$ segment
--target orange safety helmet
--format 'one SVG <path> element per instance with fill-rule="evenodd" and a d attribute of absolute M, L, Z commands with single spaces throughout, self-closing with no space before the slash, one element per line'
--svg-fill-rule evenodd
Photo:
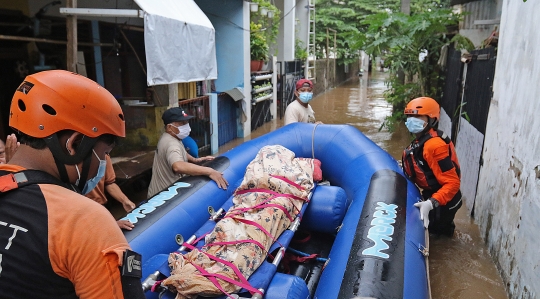
<path fill-rule="evenodd" d="M 28 75 L 23 82 L 17 89 L 12 99 L 10 110 L 9 126 L 29 136 L 37 138 L 44 138 L 63 130 L 71 130 L 79 132 L 89 137 L 94 138 L 106 134 L 110 134 L 121 137 L 125 137 L 125 122 L 123 113 L 117 101 L 111 93 L 95 82 L 78 74 L 62 70 L 50 70 Z"/>
<path fill-rule="evenodd" d="M 438 103 L 433 99 L 429 97 L 419 97 L 410 101 L 405 108 L 404 113 L 406 115 L 424 115 L 430 118 L 434 118 L 438 120 L 440 117 L 440 107 Z"/>

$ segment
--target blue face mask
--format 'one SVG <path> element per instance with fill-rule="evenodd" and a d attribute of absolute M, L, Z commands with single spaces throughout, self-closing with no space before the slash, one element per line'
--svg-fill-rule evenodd
<path fill-rule="evenodd" d="M 300 92 L 299 94 L 299 98 L 301 102 L 306 104 L 307 103 L 312 100 L 313 94 L 312 92 Z"/>
<path fill-rule="evenodd" d="M 425 127 L 426 123 L 426 122 L 418 118 L 412 117 L 408 117 L 406 122 L 405 123 L 406 126 L 408 130 L 412 133 L 419 133 L 423 131 Z"/>
<path fill-rule="evenodd" d="M 99 162 L 99 167 L 96 176 L 86 182 L 84 187 L 81 192 L 82 196 L 87 194 L 96 187 L 99 181 L 104 177 L 106 169 L 106 160 L 101 160 L 94 150 L 92 150 Z M 80 173 L 78 168 L 76 164 L 75 166 L 78 173 L 79 177 L 76 182 L 75 185 L 79 184 L 80 177 Z"/>

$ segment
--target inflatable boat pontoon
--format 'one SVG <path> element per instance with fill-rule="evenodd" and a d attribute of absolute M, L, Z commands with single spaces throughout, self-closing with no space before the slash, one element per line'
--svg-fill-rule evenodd
<path fill-rule="evenodd" d="M 310 202 L 302 207 L 300 225 L 285 231 L 269 251 L 271 256 L 249 278 L 248 282 L 262 293 L 247 292 L 246 288 L 234 297 L 241 298 L 333 299 L 370 298 L 387 299 L 398 298 L 421 299 L 430 298 L 424 254 L 425 234 L 418 210 L 412 205 L 420 199 L 420 194 L 415 185 L 405 178 L 396 161 L 386 152 L 353 127 L 346 125 L 320 125 L 295 123 L 242 144 L 211 161 L 207 165 L 222 172 L 230 185 L 228 190 L 219 189 L 215 183 L 206 177 L 185 177 L 140 205 L 124 218 L 134 223 L 135 228 L 124 233 L 133 250 L 142 255 L 144 283 L 149 290 L 154 283 L 171 274 L 166 260 L 171 252 L 189 250 L 185 245 L 201 246 L 204 242 L 199 236 L 213 227 L 221 211 L 229 209 L 234 191 L 242 182 L 247 166 L 262 148 L 269 145 L 280 145 L 294 152 L 297 157 L 316 158 L 322 162 L 322 174 L 329 185 L 319 185 L 313 189 Z M 302 257 L 313 257 L 304 263 L 282 259 L 286 253 Z M 158 298 L 161 294 L 147 290 L 146 298 Z M 163 291 L 160 298 L 175 298 L 174 293 Z"/>

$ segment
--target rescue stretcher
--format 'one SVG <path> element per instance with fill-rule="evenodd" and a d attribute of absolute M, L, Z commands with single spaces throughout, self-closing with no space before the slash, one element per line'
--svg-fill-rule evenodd
<path fill-rule="evenodd" d="M 186 177 L 142 204 L 124 218 L 136 223 L 135 228 L 125 234 L 132 248 L 142 255 L 144 284 L 147 289 L 159 289 L 156 283 L 169 275 L 168 257 L 171 252 L 202 246 L 204 241 L 201 237 L 215 225 L 217 219 L 230 207 L 234 190 L 239 186 L 247 166 L 260 149 L 267 145 L 279 144 L 294 152 L 297 157 L 314 157 L 321 161 L 323 177 L 333 186 L 320 185 L 313 189 L 309 204 L 304 204 L 301 210 L 302 222 L 298 216 L 291 226 L 281 234 L 268 251 L 270 256 L 248 279 L 249 284 L 260 293 L 245 288 L 237 294 L 230 294 L 242 298 L 290 299 L 319 298 L 327 299 L 360 297 L 429 299 L 425 258 L 422 254 L 426 244 L 423 225 L 419 219 L 418 210 L 413 205 L 421 197 L 418 189 L 404 177 L 396 160 L 353 127 L 344 125 L 318 125 L 297 123 L 289 125 L 245 143 L 215 159 L 208 165 L 222 172 L 230 184 L 227 191 L 220 190 L 208 178 Z M 295 268 L 285 272 L 283 258 L 288 248 L 290 252 L 298 249 L 308 255 L 319 254 L 319 260 L 310 261 L 308 265 L 293 263 Z M 290 245 L 301 232 L 309 231 L 314 239 L 302 245 Z M 147 298 L 159 298 L 160 292 L 145 292 Z M 174 298 L 174 294 L 167 291 L 161 294 L 162 298 Z"/>

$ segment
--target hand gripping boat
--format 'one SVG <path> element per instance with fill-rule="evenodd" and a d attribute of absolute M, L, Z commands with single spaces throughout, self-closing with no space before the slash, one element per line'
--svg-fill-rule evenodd
<path fill-rule="evenodd" d="M 175 294 L 165 289 L 158 292 L 159 281 L 172 274 L 167 261 L 172 252 L 186 252 L 192 249 L 204 247 L 204 235 L 215 226 L 217 221 L 231 206 L 233 193 L 243 180 L 246 168 L 264 146 L 280 145 L 293 152 L 296 157 L 315 158 L 322 162 L 322 174 L 331 186 L 319 185 L 315 187 L 289 227 L 276 238 L 268 250 L 268 257 L 241 287 L 238 293 L 220 296 L 220 298 L 268 298 L 304 299 L 309 298 L 329 299 L 374 298 L 382 299 L 399 298 L 429 299 L 429 288 L 425 256 L 425 234 L 418 210 L 412 205 L 421 198 L 415 185 L 406 179 L 396 161 L 387 153 L 350 125 L 320 125 L 295 123 L 240 145 L 212 161 L 207 165 L 222 172 L 230 185 L 227 191 L 219 189 L 214 182 L 205 177 L 185 177 L 140 205 L 124 218 L 135 223 L 135 229 L 124 234 L 133 249 L 142 255 L 143 281 L 147 298 L 175 298 Z"/>

